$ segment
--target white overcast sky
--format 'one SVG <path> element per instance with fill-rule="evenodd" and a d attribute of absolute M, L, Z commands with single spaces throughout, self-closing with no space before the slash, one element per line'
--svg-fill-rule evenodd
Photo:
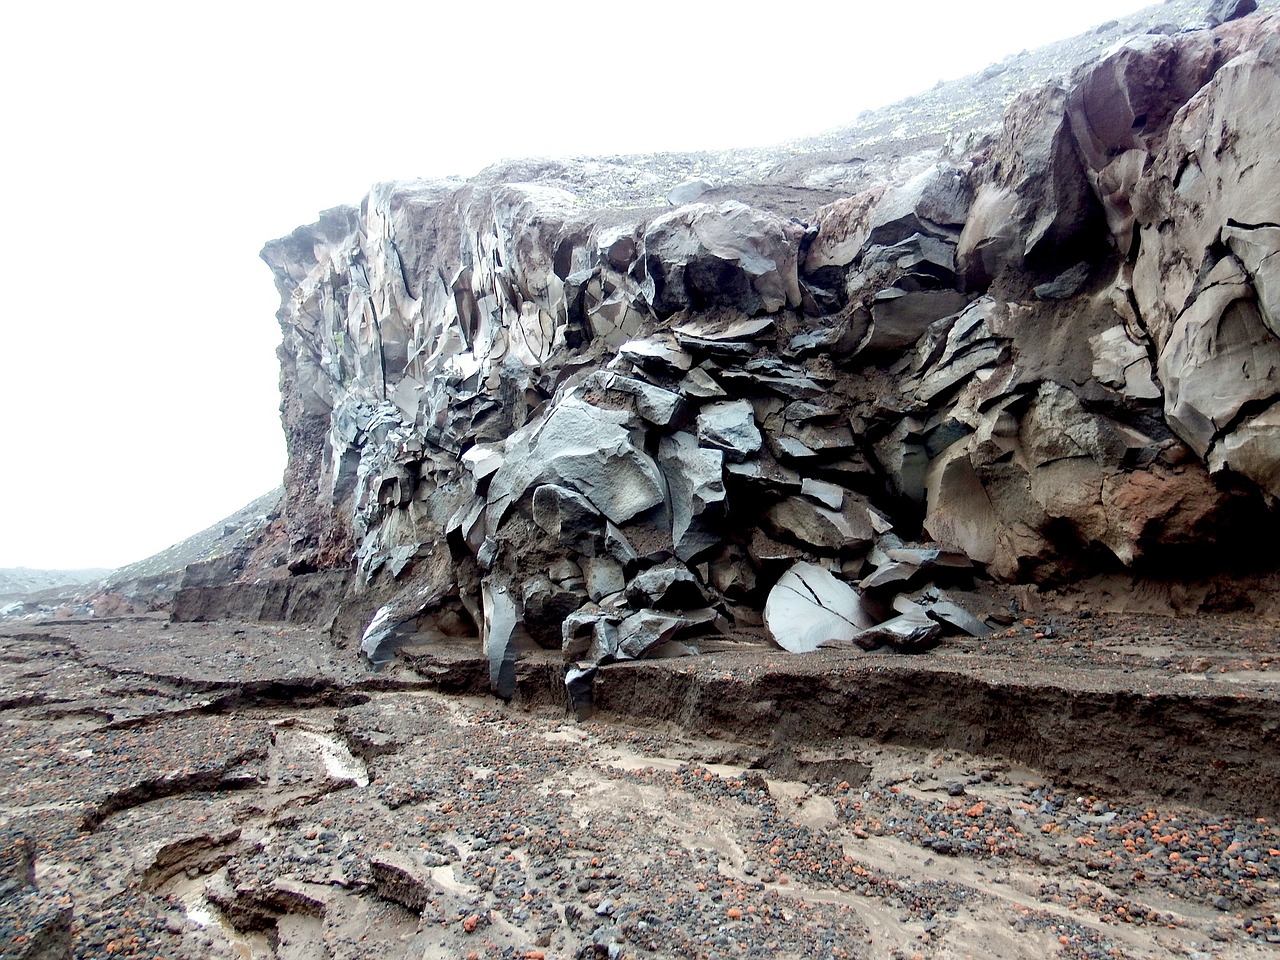
<path fill-rule="evenodd" d="M 122 565 L 151 554 L 224 517 L 278 484 L 285 456 L 277 409 L 276 298 L 268 270 L 256 257 L 261 245 L 339 203 L 357 203 L 373 181 L 471 173 L 506 156 L 593 154 L 760 145 L 848 124 L 857 114 L 1144 6 L 1132 0 L 913 2 L 565 2 L 326 2 L 121 2 L 14 3 L 5 11 L 0 61 L 6 291 L 0 391 L 0 565 L 60 568 Z"/>

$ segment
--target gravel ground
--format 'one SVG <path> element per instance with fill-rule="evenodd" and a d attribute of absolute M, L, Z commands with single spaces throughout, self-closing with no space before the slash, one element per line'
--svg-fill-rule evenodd
<path fill-rule="evenodd" d="M 1090 790 L 992 749 L 969 751 L 901 736 L 858 738 L 833 721 L 826 736 L 761 714 L 762 678 L 831 685 L 895 681 L 904 702 L 925 675 L 950 679 L 954 700 L 934 697 L 933 727 L 966 710 L 961 680 L 977 678 L 1014 705 L 1025 688 L 1136 699 L 1152 711 L 1168 691 L 1241 702 L 1260 724 L 1275 723 L 1276 629 L 1254 619 L 1061 618 L 1020 621 L 987 641 L 958 641 L 922 657 L 789 656 L 748 644 L 682 660 L 602 671 L 594 719 L 571 720 L 537 662 L 526 668 L 520 697 L 511 705 L 468 692 L 482 673 L 474 649 L 414 657 L 378 675 L 356 667 L 354 655 L 299 627 L 224 623 L 179 626 L 148 618 L 10 628 L 0 641 L 0 852 L 34 848 L 36 888 L 12 889 L 0 914 L 0 956 L 313 958 L 403 957 L 1267 957 L 1276 955 L 1280 830 L 1243 797 L 1197 809 L 1140 789 Z M 649 702 L 684 700 L 691 724 L 660 720 L 643 727 L 609 700 L 646 687 Z M 689 690 L 714 691 L 723 715 L 740 712 L 772 737 L 740 738 L 688 706 Z M 1152 728 L 1144 749 L 1168 757 L 1198 749 Z M 62 926 L 72 952 L 37 952 Z M 1140 767 L 1117 745 L 1116 768 Z M 695 676 L 717 681 L 713 689 L 686 686 Z"/>

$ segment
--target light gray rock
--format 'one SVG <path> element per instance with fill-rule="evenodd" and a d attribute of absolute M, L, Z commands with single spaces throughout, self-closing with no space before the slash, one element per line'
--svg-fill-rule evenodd
<path fill-rule="evenodd" d="M 618 355 L 642 368 L 677 375 L 690 371 L 693 365 L 693 357 L 687 352 L 674 343 L 655 338 L 626 341 L 618 349 Z"/>
<path fill-rule="evenodd" d="M 769 531 L 782 540 L 791 540 L 822 553 L 858 553 L 870 544 L 874 536 L 865 502 L 851 493 L 846 496 L 845 508 L 839 511 L 828 509 L 802 497 L 790 497 L 771 507 L 766 516 Z"/>
<path fill-rule="evenodd" d="M 1273 333 L 1280 337 L 1280 227 L 1267 225 L 1244 226 L 1230 222 L 1222 229 L 1222 237 L 1231 251 L 1239 260 L 1252 282 L 1259 309 L 1264 322 Z"/>
<path fill-rule="evenodd" d="M 667 481 L 671 501 L 673 550 L 680 559 L 688 561 L 719 544 L 721 537 L 715 526 L 723 510 L 725 492 L 723 476 L 724 451 L 699 446 L 697 438 L 684 431 L 662 437 L 658 451 L 658 463 Z"/>
<path fill-rule="evenodd" d="M 544 419 L 520 429 L 506 442 L 506 459 L 490 482 L 487 511 L 489 530 L 497 530 L 507 511 L 530 487 L 544 482 L 563 486 L 584 496 L 598 511 L 615 524 L 622 524 L 666 500 L 665 484 L 655 462 L 634 443 L 629 429 L 631 415 L 623 411 L 602 409 L 571 395 L 552 406 Z"/>
<path fill-rule="evenodd" d="M 583 664 L 593 666 L 616 656 L 618 648 L 618 625 L 622 619 L 620 615 L 606 611 L 595 605 L 586 605 L 566 617 L 562 625 L 562 648 L 566 660 L 578 661 Z"/>
<path fill-rule="evenodd" d="M 850 639 L 872 625 L 874 621 L 863 607 L 861 598 L 854 588 L 813 563 L 799 562 L 787 570 L 770 591 L 764 611 L 765 626 L 770 639 L 789 652 L 800 653 L 813 651 L 826 641 Z"/>
<path fill-rule="evenodd" d="M 714 188 L 714 184 L 704 179 L 699 178 L 685 181 L 670 190 L 666 198 L 670 204 L 677 207 L 692 203 Z"/>
<path fill-rule="evenodd" d="M 718 204 L 691 204 L 649 221 L 643 236 L 641 257 L 646 271 L 641 291 L 657 315 L 664 318 L 686 308 L 729 307 L 751 314 L 773 313 L 787 306 L 798 307 L 801 301 L 797 265 L 799 246 L 805 230 L 799 225 L 733 200 Z"/>
<path fill-rule="evenodd" d="M 696 577 L 683 564 L 669 563 L 645 571 L 633 577 L 626 587 L 627 598 L 633 608 L 650 607 L 663 610 L 678 610 L 700 608 L 706 605 L 707 599 Z"/>
<path fill-rule="evenodd" d="M 746 317 L 729 312 L 679 324 L 672 328 L 677 340 L 683 348 L 693 353 L 729 358 L 750 358 L 759 348 L 756 341 L 772 335 L 777 327 L 773 317 Z"/>
<path fill-rule="evenodd" d="M 585 586 L 590 599 L 597 602 L 606 597 L 626 589 L 626 580 L 623 567 L 615 558 L 608 556 L 586 558 L 583 562 L 583 571 L 585 578 Z"/>
<path fill-rule="evenodd" d="M 1280 499 L 1280 406 L 1274 405 L 1255 416 L 1242 421 L 1211 450 L 1208 460 L 1209 467 L 1214 472 L 1229 470 L 1252 479 L 1273 502 Z"/>
<path fill-rule="evenodd" d="M 628 395 L 634 398 L 637 412 L 644 420 L 661 427 L 670 427 L 683 418 L 686 407 L 685 401 L 678 393 L 658 387 L 640 380 L 616 375 L 606 375 L 598 381 L 607 389 Z"/>
<path fill-rule="evenodd" d="M 840 638 L 829 640 L 820 645 L 825 648 L 841 648 L 856 647 L 868 651 L 887 646 L 900 653 L 911 653 L 922 652 L 934 646 L 943 631 L 942 624 L 928 616 L 924 610 L 916 607 L 907 612 L 866 629 L 848 638 Z"/>
<path fill-rule="evenodd" d="M 632 614 L 619 624 L 615 656 L 621 659 L 640 659 L 653 649 L 669 642 L 691 628 L 714 621 L 713 611 L 706 611 L 690 616 L 683 616 L 647 609 Z"/>
<path fill-rule="evenodd" d="M 684 396 L 699 400 L 713 400 L 723 398 L 728 395 L 723 387 L 707 372 L 700 368 L 690 369 L 678 388 Z"/>
<path fill-rule="evenodd" d="M 892 245 L 915 234 L 947 235 L 965 222 L 971 198 L 970 183 L 962 171 L 950 163 L 940 162 L 925 165 L 902 182 L 837 201 L 820 210 L 817 215 L 817 236 L 810 246 L 804 264 L 806 272 L 814 273 L 823 267 L 851 265 L 869 244 Z"/>
<path fill-rule="evenodd" d="M 482 641 L 484 653 L 489 665 L 489 689 L 503 700 L 509 700 L 514 696 L 516 687 L 515 666 L 519 651 L 519 637 L 516 630 L 520 627 L 521 613 L 519 601 L 510 583 L 506 579 L 492 578 L 485 582 L 482 589 L 483 619 Z"/>
<path fill-rule="evenodd" d="M 1099 382 L 1115 388 L 1126 395 L 1141 400 L 1154 400 L 1162 397 L 1161 390 L 1154 380 L 1151 361 L 1144 343 L 1134 342 L 1124 325 L 1117 324 L 1089 338 L 1094 357 L 1092 373 Z"/>
<path fill-rule="evenodd" d="M 938 600 L 930 605 L 926 612 L 934 619 L 938 620 L 974 637 L 980 638 L 989 636 L 992 632 L 990 627 L 962 607 L 950 601 Z"/>
<path fill-rule="evenodd" d="M 1209 272 L 1198 295 L 1176 321 L 1158 362 L 1158 374 L 1165 388 L 1165 414 L 1170 426 L 1202 457 L 1218 435 L 1246 404 L 1267 400 L 1280 392 L 1274 373 L 1280 369 L 1280 339 L 1263 322 L 1247 278 L 1233 257 L 1224 258 Z"/>
<path fill-rule="evenodd" d="M 1213 27 L 1247 15 L 1257 10 L 1257 0 L 1214 0 L 1210 4 L 1206 16 L 1206 21 Z"/>
<path fill-rule="evenodd" d="M 753 408 L 747 400 L 731 400 L 711 403 L 701 409 L 697 416 L 697 437 L 700 444 L 722 450 L 726 459 L 736 462 L 747 460 L 759 451 L 762 445 L 762 435 L 755 421 Z"/>
<path fill-rule="evenodd" d="M 581 552 L 586 552 L 595 538 L 603 532 L 603 518 L 587 498 L 573 490 L 556 484 L 542 484 L 535 488 L 532 505 L 534 522 L 556 540 Z"/>
<path fill-rule="evenodd" d="M 838 485 L 823 481 L 805 477 L 802 482 L 801 494 L 822 506 L 834 511 L 840 511 L 844 505 L 846 491 Z"/>

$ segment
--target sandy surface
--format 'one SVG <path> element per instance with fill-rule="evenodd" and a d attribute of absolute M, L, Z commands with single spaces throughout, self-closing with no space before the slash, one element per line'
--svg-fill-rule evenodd
<path fill-rule="evenodd" d="M 147 618 L 10 628 L 0 639 L 0 834 L 35 847 L 37 887 L 5 901 L 0 956 L 27 956 L 42 926 L 69 918 L 75 957 L 1045 957 L 1274 957 L 1280 832 L 1234 788 L 1196 808 L 1131 781 L 1163 755 L 1175 779 L 1212 780 L 1213 766 L 1194 778 L 1175 762 L 1180 751 L 1202 759 L 1200 746 L 1150 728 L 1133 754 L 1131 725 L 1174 704 L 1200 703 L 1205 736 L 1226 741 L 1228 764 L 1251 767 L 1230 750 L 1251 750 L 1262 765 L 1276 721 L 1275 633 L 1244 620 L 1101 618 L 1020 623 L 988 641 L 956 642 L 920 658 L 830 655 L 809 658 L 731 646 L 696 658 L 606 668 L 597 681 L 597 716 L 578 724 L 557 700 L 552 664 L 528 663 L 512 706 L 473 693 L 482 665 L 464 650 L 410 656 L 406 665 L 373 675 L 316 635 L 296 627 L 226 623 L 178 626 Z M 1111 702 L 1115 791 L 1084 789 L 1093 761 L 1066 768 L 1066 780 L 1013 758 L 1003 742 L 972 751 L 946 744 L 1018 721 L 1071 752 L 1073 723 L 1047 729 L 1025 690 L 1051 704 L 1054 689 Z M 812 719 L 824 711 L 889 715 L 894 698 L 935 730 L 911 732 L 900 718 L 872 738 L 851 733 L 867 719 Z M 640 727 L 635 714 L 663 702 L 669 716 Z M 1253 714 L 1254 739 L 1234 720 L 1229 701 Z M 860 709 L 834 695 L 880 688 Z M 975 682 L 989 699 L 985 721 L 974 713 Z M 932 709 L 911 701 L 924 685 Z"/>

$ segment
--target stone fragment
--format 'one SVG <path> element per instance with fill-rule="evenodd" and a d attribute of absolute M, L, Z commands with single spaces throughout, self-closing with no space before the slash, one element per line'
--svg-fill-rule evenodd
<path fill-rule="evenodd" d="M 806 273 L 814 273 L 827 267 L 850 265 L 869 244 L 892 245 L 915 234 L 947 234 L 965 222 L 971 196 L 969 183 L 960 169 L 944 161 L 927 167 L 904 182 L 885 188 L 873 189 L 846 199 L 838 200 L 817 212 L 817 237 L 809 246 L 804 264 Z"/>
<path fill-rule="evenodd" d="M 764 617 L 768 636 L 782 648 L 794 653 L 810 652 L 829 640 L 848 640 L 873 624 L 873 620 L 864 609 L 858 592 L 822 568 L 808 562 L 801 562 L 793 565 L 772 588 L 766 602 Z"/>
<path fill-rule="evenodd" d="M 504 580 L 490 578 L 482 586 L 483 620 L 482 642 L 484 653 L 489 665 L 489 685 L 492 692 L 504 700 L 509 700 L 514 696 L 516 687 L 515 665 L 519 649 L 517 630 L 521 617 L 519 603 L 510 584 Z"/>
<path fill-rule="evenodd" d="M 1061 83 L 1051 83 L 1017 98 L 1005 116 L 1003 133 L 992 149 L 988 161 L 995 177 L 979 187 L 957 246 L 957 268 L 967 289 L 985 289 L 1006 265 L 1054 275 L 1082 260 L 1087 252 L 1106 242 L 1107 219 L 1083 167 L 1067 113 L 1069 89 Z"/>
<path fill-rule="evenodd" d="M 680 345 L 689 352 L 729 358 L 746 358 L 751 356 L 759 349 L 756 341 L 774 332 L 776 324 L 772 317 L 752 318 L 730 314 L 726 316 L 715 316 L 686 322 L 672 328 Z"/>
<path fill-rule="evenodd" d="M 771 507 L 766 516 L 768 527 L 773 535 L 785 540 L 792 540 L 822 553 L 855 553 L 869 545 L 874 535 L 867 509 L 861 498 L 848 494 L 845 509 L 839 511 L 828 509 L 802 497 L 790 497 Z"/>
<path fill-rule="evenodd" d="M 1245 16 L 1257 10 L 1257 0 L 1214 0 L 1210 4 L 1206 16 L 1207 23 L 1211 26 L 1216 26 Z"/>
<path fill-rule="evenodd" d="M 1280 337 L 1280 226 L 1262 225 L 1243 225 L 1228 221 L 1221 234 L 1228 247 L 1241 263 L 1252 282 L 1262 319 L 1273 333 Z"/>
<path fill-rule="evenodd" d="M 721 382 L 746 394 L 756 394 L 763 388 L 787 400 L 810 400 L 824 398 L 828 395 L 827 387 L 816 379 L 803 367 L 770 357 L 757 357 L 743 365 L 741 369 L 725 369 L 719 375 Z"/>
<path fill-rule="evenodd" d="M 1229 470 L 1252 479 L 1273 502 L 1280 499 L 1280 405 L 1272 405 L 1264 411 L 1237 424 L 1232 431 L 1214 446 L 1209 455 L 1208 464 L 1212 473 Z"/>
<path fill-rule="evenodd" d="M 1144 324 L 1161 354 L 1168 348 L 1176 321 L 1207 291 L 1204 276 L 1221 266 L 1220 241 L 1239 235 L 1224 233 L 1234 225 L 1246 229 L 1280 225 L 1280 199 L 1273 187 L 1280 177 L 1280 153 L 1273 148 L 1280 134 L 1280 118 L 1276 111 L 1258 109 L 1280 97 L 1280 76 L 1272 30 L 1258 47 L 1217 65 L 1247 33 L 1227 30 L 1199 34 L 1202 84 L 1191 91 L 1184 108 L 1174 114 L 1159 150 L 1150 158 L 1132 192 L 1132 206 L 1139 236 L 1133 272 L 1133 297 Z M 1280 318 L 1264 315 L 1261 320 L 1273 331 L 1280 329 Z M 1179 61 L 1194 51 L 1178 45 Z"/>
<path fill-rule="evenodd" d="M 798 250 L 805 231 L 802 226 L 734 201 L 717 204 L 691 204 L 651 220 L 644 231 L 641 255 L 645 270 L 641 291 L 659 317 L 665 318 L 685 308 L 729 307 L 751 315 L 775 312 L 787 306 L 798 307 L 801 301 L 797 268 Z"/>
<path fill-rule="evenodd" d="M 801 494 L 805 497 L 828 509 L 835 511 L 840 511 L 844 505 L 846 491 L 837 485 L 827 482 L 806 477 L 802 481 Z"/>
<path fill-rule="evenodd" d="M 937 546 L 902 545 L 885 547 L 884 552 L 887 559 L 893 562 L 904 562 L 913 564 L 925 570 L 945 569 L 960 570 L 969 570 L 973 568 L 970 559 L 962 553 Z"/>
<path fill-rule="evenodd" d="M 583 571 L 579 564 L 565 557 L 561 557 L 554 560 L 548 569 L 548 578 L 562 586 L 575 581 L 580 581 L 583 577 Z"/>
<path fill-rule="evenodd" d="M 916 564 L 898 561 L 885 563 L 877 567 L 873 573 L 859 581 L 859 586 L 862 590 L 868 592 L 883 587 L 904 584 L 908 582 L 920 572 L 921 568 Z"/>
<path fill-rule="evenodd" d="M 1144 344 L 1133 342 L 1124 325 L 1117 324 L 1089 338 L 1094 357 L 1092 373 L 1099 382 L 1115 388 L 1126 395 L 1141 400 L 1155 400 L 1162 396 L 1160 389 L 1154 382 L 1151 361 Z"/>
<path fill-rule="evenodd" d="M 755 421 L 753 408 L 747 400 L 731 400 L 708 404 L 699 411 L 697 418 L 698 443 L 722 450 L 726 458 L 735 462 L 741 462 L 750 458 L 760 450 L 762 443 L 762 436 Z"/>
<path fill-rule="evenodd" d="M 1051 281 L 1036 285 L 1033 291 L 1036 297 L 1042 300 L 1063 300 L 1074 296 L 1080 292 L 1088 282 L 1090 275 L 1090 266 L 1086 263 L 1079 263 L 1064 272 Z"/>
<path fill-rule="evenodd" d="M 624 590 L 626 586 L 626 580 L 622 564 L 609 555 L 584 559 L 583 564 L 587 594 L 592 600 L 598 602 L 603 598 Z"/>
<path fill-rule="evenodd" d="M 594 508 L 615 524 L 621 524 L 665 501 L 665 484 L 655 463 L 633 440 L 626 426 L 634 416 L 625 411 L 605 410 L 572 395 L 553 405 L 543 419 L 518 430 L 506 443 L 506 459 L 489 484 L 487 512 L 489 530 L 497 530 L 508 509 L 531 487 L 543 482 L 562 486 L 586 497 Z"/>
<path fill-rule="evenodd" d="M 524 626 L 536 644 L 545 649 L 560 649 L 562 645 L 562 625 L 566 617 L 582 605 L 583 599 L 580 593 L 554 583 L 546 576 L 536 575 L 523 582 L 521 614 Z"/>
<path fill-rule="evenodd" d="M 714 189 L 714 184 L 704 179 L 696 178 L 682 182 L 668 192 L 667 199 L 670 204 L 679 207 L 696 201 L 707 192 Z"/>
<path fill-rule="evenodd" d="M 690 370 L 680 384 L 679 389 L 682 394 L 687 397 L 700 400 L 713 399 L 719 399 L 728 396 L 726 392 L 707 371 L 699 367 Z"/>
<path fill-rule="evenodd" d="M 595 537 L 602 533 L 604 519 L 587 498 L 573 490 L 556 484 L 542 484 L 535 488 L 532 506 L 534 522 L 557 541 L 580 552 L 588 552 Z"/>
<path fill-rule="evenodd" d="M 755 591 L 757 581 L 755 572 L 741 549 L 735 545 L 728 545 L 718 557 L 710 562 L 708 574 L 711 585 L 722 594 L 731 597 L 741 598 Z"/>
<path fill-rule="evenodd" d="M 773 461 L 768 458 L 761 458 L 742 463 L 726 463 L 724 469 L 726 478 L 755 494 L 798 493 L 802 488 L 802 478 L 798 471 Z"/>
<path fill-rule="evenodd" d="M 820 645 L 825 648 L 839 648 L 856 647 L 869 651 L 887 646 L 899 653 L 911 653 L 922 652 L 933 647 L 942 633 L 942 624 L 928 616 L 926 612 L 917 606 L 907 612 L 861 631 L 850 637 L 828 640 Z"/>
<path fill-rule="evenodd" d="M 439 891 L 434 884 L 427 869 L 410 856 L 392 851 L 379 853 L 370 858 L 369 865 L 375 891 L 382 898 L 402 905 L 416 912 L 421 912 L 431 900 L 439 895 Z"/>
<path fill-rule="evenodd" d="M 586 605 L 565 618 L 562 627 L 562 649 L 566 659 L 594 665 L 615 657 L 618 649 L 618 625 L 623 617 L 594 605 Z"/>
<path fill-rule="evenodd" d="M 860 351 L 872 353 L 899 350 L 914 344 L 936 320 L 961 311 L 968 303 L 964 295 L 953 290 L 908 291 L 897 288 L 889 288 L 876 294 L 871 303 L 872 326 L 860 346 Z"/>
<path fill-rule="evenodd" d="M 361 653 L 375 666 L 381 666 L 393 660 L 395 646 L 399 641 L 414 631 L 404 620 L 397 619 L 395 608 L 391 605 L 384 605 L 377 610 L 363 631 L 360 645 Z"/>
<path fill-rule="evenodd" d="M 643 368 L 669 374 L 678 375 L 690 370 L 693 365 L 693 357 L 677 345 L 657 339 L 645 339 L 643 340 L 632 340 L 622 344 L 618 351 L 619 356 Z"/>
<path fill-rule="evenodd" d="M 1200 292 L 1178 318 L 1158 359 L 1158 374 L 1165 388 L 1165 414 L 1170 427 L 1202 457 L 1220 432 L 1227 427 L 1245 405 L 1265 401 L 1280 392 L 1274 373 L 1280 369 L 1280 339 L 1263 323 L 1248 280 L 1232 256 L 1219 261 L 1204 279 Z"/>
<path fill-rule="evenodd" d="M 927 588 L 915 594 L 898 596 L 893 603 L 893 609 L 901 614 L 914 614 L 921 610 L 930 618 L 952 628 L 956 631 L 976 637 L 987 637 L 992 631 L 988 626 L 960 605 L 947 598 L 946 594 L 933 588 Z"/>
<path fill-rule="evenodd" d="M 476 444 L 462 454 L 461 461 L 467 468 L 477 482 L 489 478 L 502 465 L 503 457 L 501 449 L 498 445 L 490 444 Z"/>
<path fill-rule="evenodd" d="M 633 608 L 650 607 L 662 610 L 679 610 L 705 607 L 707 600 L 697 579 L 685 566 L 672 563 L 652 568 L 635 576 L 626 587 L 626 595 Z"/>
<path fill-rule="evenodd" d="M 926 481 L 928 510 L 923 527 L 931 538 L 960 551 L 975 562 L 989 564 L 995 560 L 998 552 L 998 534 L 1001 524 L 987 491 L 978 476 L 963 444 L 957 444 L 952 450 L 931 462 L 928 468 Z"/>
<path fill-rule="evenodd" d="M 687 615 L 677 615 L 649 609 L 643 609 L 624 619 L 618 626 L 616 656 L 625 659 L 640 659 L 653 649 L 671 641 L 688 629 L 714 621 L 714 611 L 702 611 Z"/>
<path fill-rule="evenodd" d="M 781 561 L 792 561 L 800 558 L 804 555 L 802 551 L 793 545 L 782 543 L 772 538 L 763 530 L 757 527 L 752 529 L 748 546 L 748 554 L 752 561 L 758 565 Z"/>
<path fill-rule="evenodd" d="M 683 417 L 686 405 L 684 400 L 678 393 L 661 388 L 637 379 L 613 375 L 602 378 L 602 383 L 609 389 L 632 396 L 635 400 L 637 413 L 647 421 L 661 427 L 670 427 Z"/>
<path fill-rule="evenodd" d="M 667 481 L 671 504 L 673 549 L 680 559 L 688 561 L 719 543 L 721 538 L 713 525 L 722 512 L 725 496 L 723 473 L 724 451 L 699 446 L 697 438 L 685 431 L 663 436 L 659 444 L 657 461 Z"/>

